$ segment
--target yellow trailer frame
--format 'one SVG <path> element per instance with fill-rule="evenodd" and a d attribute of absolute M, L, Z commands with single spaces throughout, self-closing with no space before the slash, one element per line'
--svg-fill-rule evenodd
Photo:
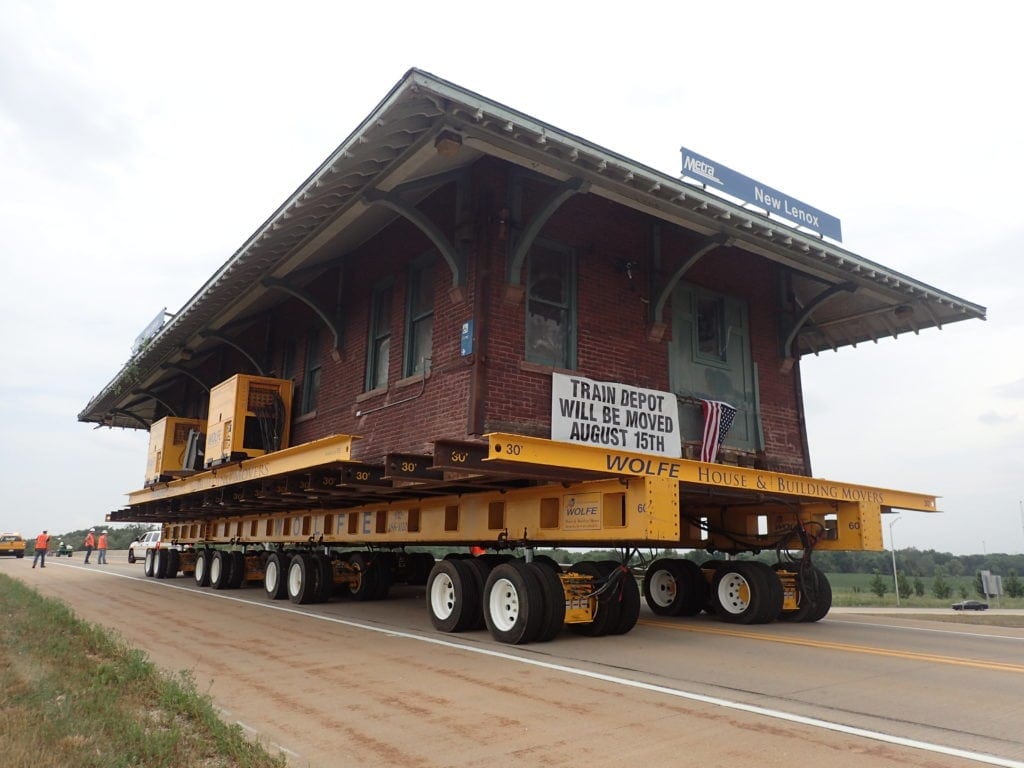
<path fill-rule="evenodd" d="M 440 631 L 462 631 L 484 619 L 496 640 L 515 643 L 552 638 L 564 623 L 592 636 L 628 632 L 639 616 L 639 592 L 633 571 L 619 563 L 579 563 L 569 573 L 545 564 L 502 559 L 501 550 L 538 547 L 585 546 L 596 548 L 699 548 L 714 552 L 801 551 L 801 557 L 781 558 L 774 568 L 760 562 L 719 560 L 701 565 L 663 556 L 647 565 L 642 589 L 652 611 L 660 615 L 688 615 L 712 605 L 725 621 L 756 623 L 775 620 L 818 621 L 832 604 L 828 579 L 809 562 L 813 549 L 882 550 L 881 514 L 894 508 L 937 511 L 933 496 L 748 468 L 647 455 L 497 432 L 484 442 L 436 441 L 431 455 L 389 454 L 377 463 L 352 460 L 353 436 L 337 435 L 153 485 L 129 494 L 129 507 L 107 516 L 112 521 L 160 522 L 169 549 L 147 552 L 146 574 L 160 578 L 190 572 L 200 586 L 227 588 L 262 579 L 268 596 L 304 603 L 328 598 L 335 589 L 345 589 L 358 599 L 376 599 L 386 594 L 393 576 L 408 584 L 426 584 L 430 617 Z M 500 554 L 435 563 L 428 553 L 405 551 L 408 545 L 483 546 Z M 414 564 L 430 560 L 429 576 Z M 365 547 L 371 551 L 344 552 L 343 547 Z"/>
<path fill-rule="evenodd" d="M 297 544 L 402 546 L 411 544 L 515 546 L 637 546 L 699 548 L 728 552 L 816 548 L 821 549 L 882 550 L 881 514 L 895 508 L 936 512 L 934 496 L 747 468 L 640 454 L 503 433 L 488 435 L 488 442 L 437 441 L 432 455 L 391 454 L 378 464 L 351 460 L 354 436 L 337 435 L 130 492 L 128 508 L 108 515 L 111 521 L 164 522 L 166 540 L 181 544 Z"/>

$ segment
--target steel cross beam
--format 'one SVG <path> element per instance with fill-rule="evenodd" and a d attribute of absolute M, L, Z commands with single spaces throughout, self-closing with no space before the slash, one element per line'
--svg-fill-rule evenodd
<path fill-rule="evenodd" d="M 489 442 L 489 459 L 551 467 L 557 466 L 602 472 L 619 477 L 658 477 L 696 486 L 720 488 L 733 493 L 748 493 L 753 497 L 773 496 L 846 502 L 865 502 L 877 504 L 883 508 L 895 508 L 931 512 L 937 512 L 937 496 L 887 489 L 737 466 L 711 463 L 647 454 L 611 450 L 603 447 L 568 443 L 504 433 L 487 434 Z"/>

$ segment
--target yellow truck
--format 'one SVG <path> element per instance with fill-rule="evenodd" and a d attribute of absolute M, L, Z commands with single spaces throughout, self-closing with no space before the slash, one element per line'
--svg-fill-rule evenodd
<path fill-rule="evenodd" d="M 11 533 L 4 533 L 0 534 L 0 555 L 8 555 L 13 556 L 19 559 L 23 558 L 25 553 L 25 541 L 19 533 L 13 532 Z"/>

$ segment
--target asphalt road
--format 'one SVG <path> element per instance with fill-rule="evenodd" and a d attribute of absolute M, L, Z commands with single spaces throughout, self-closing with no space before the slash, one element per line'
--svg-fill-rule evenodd
<path fill-rule="evenodd" d="M 664 620 L 643 609 L 639 625 L 626 637 L 584 638 L 565 631 L 552 643 L 515 647 L 495 643 L 485 631 L 446 636 L 432 630 L 424 604 L 423 588 L 398 588 L 390 599 L 372 604 L 342 600 L 306 607 L 268 600 L 258 585 L 235 591 L 198 590 L 191 579 L 150 580 L 114 552 L 109 566 L 84 565 L 80 559 L 49 558 L 47 571 L 31 570 L 31 560 L 0 559 L 0 570 L 70 604 L 82 618 L 113 628 L 168 671 L 191 670 L 200 690 L 210 694 L 226 716 L 273 749 L 283 749 L 291 765 L 325 767 L 351 761 L 366 766 L 662 766 L 684 764 L 706 766 L 961 766 L 985 764 L 1024 768 L 1024 736 L 1020 707 L 1024 668 L 1024 630 L 939 623 L 837 612 L 818 624 L 739 627 L 705 618 Z"/>

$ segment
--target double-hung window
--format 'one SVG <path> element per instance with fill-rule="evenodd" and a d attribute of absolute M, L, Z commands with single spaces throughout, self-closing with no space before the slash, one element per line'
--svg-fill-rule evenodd
<path fill-rule="evenodd" d="M 321 377 L 321 362 L 319 344 L 319 334 L 318 330 L 312 330 L 307 337 L 302 388 L 300 414 L 310 413 L 316 410 Z"/>
<path fill-rule="evenodd" d="M 429 372 L 432 350 L 432 339 L 434 312 L 434 261 L 431 256 L 416 262 L 410 268 L 407 296 L 405 359 L 403 373 L 406 377 Z"/>
<path fill-rule="evenodd" d="M 573 251 L 569 248 L 538 239 L 530 251 L 527 268 L 526 315 L 526 361 L 564 369 L 574 369 L 576 364 L 576 271 Z"/>
<path fill-rule="evenodd" d="M 393 286 L 391 278 L 379 283 L 374 287 L 371 300 L 367 363 L 365 389 L 370 391 L 386 387 L 388 383 L 388 373 L 390 354 L 392 302 Z"/>

